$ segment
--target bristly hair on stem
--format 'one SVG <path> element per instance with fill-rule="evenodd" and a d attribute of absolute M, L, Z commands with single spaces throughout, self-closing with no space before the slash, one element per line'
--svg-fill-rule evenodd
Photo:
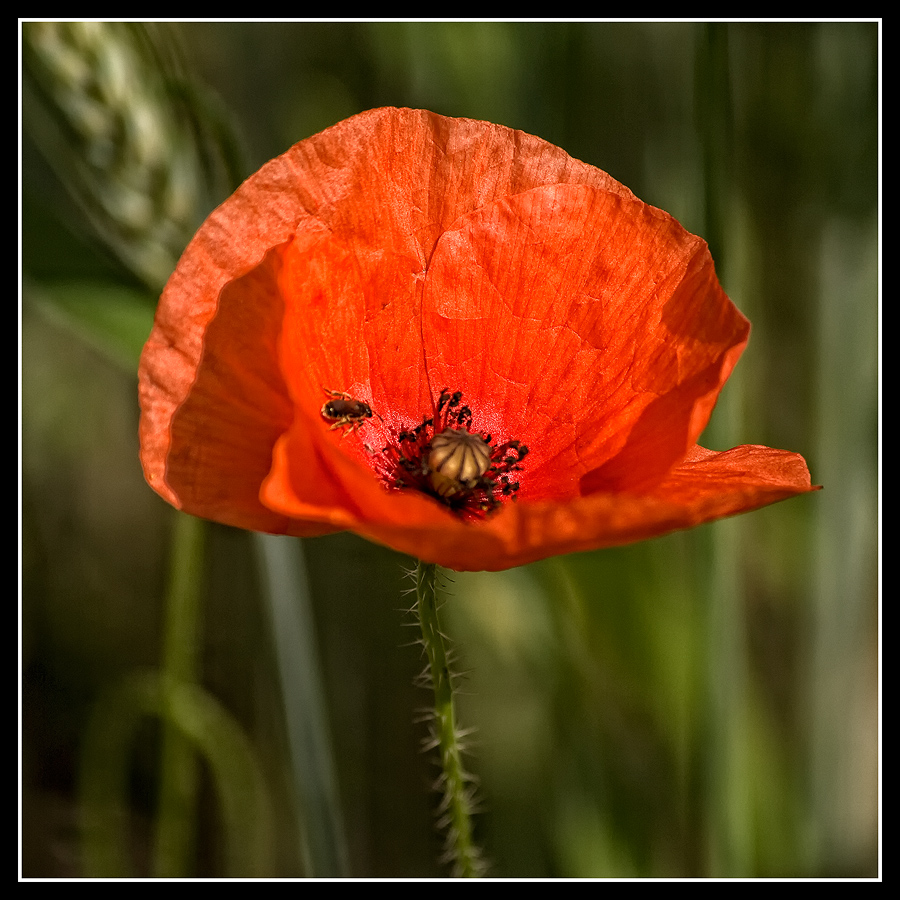
<path fill-rule="evenodd" d="M 453 874 L 458 877 L 479 877 L 485 867 L 479 848 L 473 842 L 471 818 L 474 810 L 472 776 L 466 772 L 463 762 L 462 732 L 457 728 L 455 715 L 453 677 L 451 673 L 447 639 L 440 629 L 437 604 L 437 565 L 419 562 L 411 574 L 415 580 L 416 604 L 414 608 L 422 633 L 421 642 L 428 662 L 418 682 L 424 687 L 432 687 L 435 706 L 429 712 L 429 737 L 425 744 L 426 750 L 438 749 L 441 772 L 435 786 L 443 795 L 437 811 L 437 825 L 445 834 L 445 853 L 442 860 L 452 866 Z"/>

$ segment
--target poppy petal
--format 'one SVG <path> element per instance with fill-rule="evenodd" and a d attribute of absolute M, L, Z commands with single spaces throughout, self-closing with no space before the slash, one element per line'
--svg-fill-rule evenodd
<path fill-rule="evenodd" d="M 673 218 L 638 201 L 582 185 L 550 185 L 525 192 L 484 207 L 458 221 L 440 239 L 429 269 L 425 288 L 423 337 L 431 384 L 458 387 L 479 412 L 479 428 L 520 438 L 530 447 L 529 476 L 520 498 L 560 498 L 566 493 L 559 473 L 565 472 L 572 492 L 577 493 L 578 479 L 590 470 L 606 490 L 632 490 L 654 484 L 689 451 L 706 425 L 717 395 L 745 346 L 750 326 L 719 287 L 705 242 L 685 231 Z"/>
<path fill-rule="evenodd" d="M 787 498 L 819 489 L 811 484 L 807 467 L 801 455 L 760 446 L 745 445 L 720 453 L 697 447 L 652 492 L 645 494 L 594 494 L 565 503 L 547 501 L 510 503 L 484 523 L 470 524 L 446 516 L 445 520 L 412 519 L 407 524 L 360 522 L 351 527 L 356 532 L 405 553 L 461 571 L 501 570 L 558 554 L 623 545 L 753 510 Z"/>
<path fill-rule="evenodd" d="M 268 531 L 285 531 L 289 523 L 260 504 L 258 487 L 271 465 L 271 446 L 294 418 L 278 365 L 276 342 L 284 310 L 276 282 L 277 253 L 271 252 L 257 268 L 223 286 L 218 305 L 229 315 L 216 315 L 216 306 L 197 294 L 204 279 L 180 266 L 170 281 L 158 310 L 155 327 L 142 356 L 140 376 L 141 422 L 141 455 L 147 480 L 165 499 L 182 509 L 229 524 Z"/>

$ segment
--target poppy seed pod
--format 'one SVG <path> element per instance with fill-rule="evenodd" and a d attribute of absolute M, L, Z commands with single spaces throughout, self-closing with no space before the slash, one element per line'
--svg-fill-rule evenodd
<path fill-rule="evenodd" d="M 449 428 L 435 435 L 431 442 L 427 466 L 432 481 L 438 480 L 444 489 L 436 489 L 440 495 L 447 496 L 477 482 L 490 469 L 491 453 L 489 445 L 481 438 L 463 429 Z"/>
<path fill-rule="evenodd" d="M 163 293 L 140 367 L 141 458 L 149 485 L 177 508 L 238 527 L 305 536 L 346 529 L 419 558 L 460 570 L 503 569 L 555 554 L 632 542 L 756 508 L 813 489 L 805 462 L 797 454 L 751 445 L 716 454 L 696 445 L 716 400 L 748 340 L 749 324 L 720 288 L 706 244 L 610 177 L 538 138 L 497 125 L 406 109 L 379 109 L 360 114 L 299 143 L 250 177 L 205 223 L 187 248 Z"/>

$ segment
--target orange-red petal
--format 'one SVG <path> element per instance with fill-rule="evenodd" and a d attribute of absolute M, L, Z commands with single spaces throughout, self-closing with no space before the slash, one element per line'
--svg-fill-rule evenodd
<path fill-rule="evenodd" d="M 531 452 L 520 499 L 557 499 L 580 493 L 579 479 L 591 471 L 606 490 L 634 490 L 654 484 L 690 449 L 706 424 L 717 396 L 746 343 L 750 326 L 719 287 L 706 245 L 665 214 L 634 199 L 589 186 L 556 184 L 533 189 L 490 204 L 457 221 L 440 239 L 427 274 L 423 304 L 423 339 L 432 385 L 450 385 L 478 404 L 479 428 L 524 440 Z"/>
<path fill-rule="evenodd" d="M 376 495 L 374 505 L 364 503 L 341 523 L 343 527 L 405 553 L 461 571 L 500 570 L 563 553 L 621 545 L 658 536 L 752 510 L 819 488 L 812 485 L 806 464 L 799 454 L 748 444 L 720 453 L 697 447 L 652 491 L 640 494 L 598 493 L 564 502 L 542 501 L 509 503 L 484 522 L 472 523 L 460 520 L 434 500 L 411 492 L 385 495 L 390 514 L 385 514 Z M 280 492 L 271 492 L 266 500 L 287 514 L 309 514 L 305 501 L 280 483 Z"/>

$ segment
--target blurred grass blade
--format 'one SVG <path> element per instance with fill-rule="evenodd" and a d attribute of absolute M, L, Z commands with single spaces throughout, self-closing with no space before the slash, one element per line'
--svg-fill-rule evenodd
<path fill-rule="evenodd" d="M 31 304 L 45 316 L 78 336 L 108 359 L 129 373 L 136 373 L 141 352 L 153 324 L 155 300 L 145 292 L 109 282 L 74 282 L 70 281 L 39 285 L 27 284 L 23 289 L 25 302 Z"/>
<path fill-rule="evenodd" d="M 701 582 L 705 601 L 707 676 L 706 737 L 707 849 L 708 874 L 714 877 L 747 877 L 752 873 L 753 851 L 752 809 L 749 802 L 751 770 L 748 748 L 747 720 L 749 677 L 744 619 L 747 600 L 742 586 L 741 520 L 717 522 L 709 534 L 708 572 Z M 737 266 L 731 264 L 729 240 L 735 229 L 728 226 L 735 219 L 735 175 L 733 145 L 732 77 L 728 25 L 712 22 L 702 28 L 697 38 L 696 87 L 699 136 L 703 154 L 705 198 L 705 235 L 715 259 L 717 271 L 732 294 L 738 291 Z M 703 437 L 706 446 L 727 448 L 739 443 L 744 407 L 742 376 L 732 378 Z M 745 304 L 742 312 L 751 315 Z"/>
<path fill-rule="evenodd" d="M 163 696 L 164 711 L 154 856 L 154 874 L 158 877 L 178 877 L 186 875 L 194 855 L 196 836 L 198 773 L 197 760 L 189 741 L 176 724 L 177 711 L 171 708 L 176 691 L 183 685 L 191 685 L 198 679 L 200 666 L 203 574 L 207 522 L 179 512 L 174 519 L 173 543 L 170 551 L 169 578 L 165 600 L 165 616 L 161 668 L 161 680 L 166 689 Z"/>
<path fill-rule="evenodd" d="M 228 876 L 237 877 L 259 877 L 272 874 L 273 817 L 267 790 L 252 748 L 237 722 L 211 695 L 198 685 L 182 684 L 166 690 L 156 672 L 141 672 L 128 675 L 104 694 L 96 704 L 85 732 L 81 762 L 80 781 L 84 875 L 88 877 L 125 878 L 136 875 L 132 854 L 128 791 L 131 755 L 141 722 L 150 715 L 167 719 L 207 761 L 221 809 L 225 838 Z"/>
<path fill-rule="evenodd" d="M 261 569 L 280 675 L 295 786 L 305 871 L 310 877 L 348 877 L 349 867 L 327 713 L 327 707 L 319 662 L 315 629 L 302 545 L 298 539 L 256 534 L 254 538 Z"/>
<path fill-rule="evenodd" d="M 213 696 L 197 685 L 182 684 L 173 688 L 167 704 L 167 709 L 173 723 L 192 743 L 209 765 L 219 803 L 225 834 L 226 856 L 226 874 L 230 877 L 271 877 L 274 839 L 274 817 L 265 781 L 252 746 L 238 723 Z"/>
<path fill-rule="evenodd" d="M 130 845 L 130 808 L 128 791 L 131 747 L 142 719 L 155 713 L 158 707 L 158 680 L 155 672 L 131 674 L 104 692 L 95 704 L 83 735 L 79 775 L 80 816 L 83 876 L 94 878 L 127 878 L 136 875 Z"/>
<path fill-rule="evenodd" d="M 873 631 L 878 593 L 878 451 L 876 443 L 877 349 L 878 315 L 875 251 L 877 225 L 872 220 L 863 227 L 832 221 L 822 230 L 821 271 L 819 334 L 820 360 L 845 358 L 854 364 L 840 367 L 819 367 L 817 477 L 826 486 L 817 509 L 812 623 L 813 648 L 808 663 L 808 704 L 811 737 L 809 761 L 811 853 L 815 871 L 837 876 L 853 871 L 861 858 L 875 868 L 872 823 L 878 821 L 878 666 Z M 846 467 L 848 458 L 855 462 L 851 472 Z M 859 298 L 851 305 L 847 297 Z"/>

